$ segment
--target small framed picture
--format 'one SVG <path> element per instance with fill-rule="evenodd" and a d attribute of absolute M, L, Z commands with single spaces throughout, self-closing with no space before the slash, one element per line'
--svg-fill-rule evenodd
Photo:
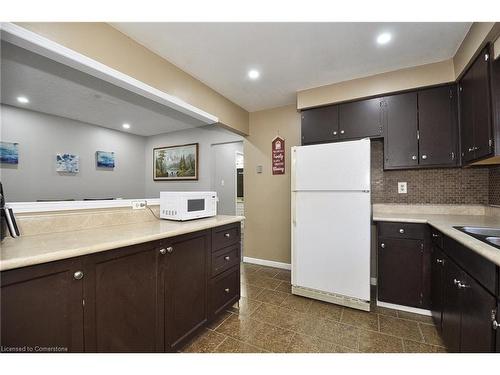
<path fill-rule="evenodd" d="M 153 179 L 156 181 L 169 181 L 192 180 L 198 180 L 198 152 L 199 144 L 197 143 L 190 144 L 155 148 L 153 150 Z"/>
<path fill-rule="evenodd" d="M 100 151 L 96 151 L 96 164 L 98 168 L 107 168 L 111 169 L 115 168 L 115 153 L 113 152 Z"/>

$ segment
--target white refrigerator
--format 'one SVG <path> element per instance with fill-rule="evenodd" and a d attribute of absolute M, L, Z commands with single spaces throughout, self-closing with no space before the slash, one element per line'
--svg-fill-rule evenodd
<path fill-rule="evenodd" d="M 296 147 L 292 147 L 292 174 L 291 178 L 292 214 L 292 293 L 303 296 L 369 311 L 370 305 L 370 254 L 371 232 L 370 165 L 370 139 Z"/>

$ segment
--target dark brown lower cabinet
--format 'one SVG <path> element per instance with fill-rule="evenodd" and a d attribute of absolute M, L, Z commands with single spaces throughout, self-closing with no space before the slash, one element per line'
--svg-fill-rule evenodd
<path fill-rule="evenodd" d="M 384 302 L 415 307 L 421 307 L 423 298 L 422 291 L 423 246 L 423 241 L 410 239 L 379 238 L 378 257 L 378 300 Z"/>
<path fill-rule="evenodd" d="M 173 351 L 198 328 L 206 322 L 208 317 L 207 304 L 207 278 L 208 264 L 207 259 L 209 255 L 211 238 L 209 231 L 204 231 L 173 238 L 165 241 L 165 248 L 167 249 L 165 278 L 166 282 L 164 302 L 164 309 L 166 314 L 165 335 L 166 340 L 165 347 L 166 351 Z"/>
<path fill-rule="evenodd" d="M 3 352 L 82 352 L 84 348 L 84 337 L 83 326 L 84 312 L 82 303 L 83 297 L 83 280 L 74 279 L 74 274 L 82 269 L 81 259 L 73 259 L 7 271 L 1 273 L 1 340 L 0 344 Z"/>
<path fill-rule="evenodd" d="M 212 234 L 217 228 L 74 258 L 1 272 L 1 351 L 32 351 L 107 352 L 167 352 L 177 350 L 201 327 L 210 319 L 214 319 L 220 311 L 209 302 L 220 288 L 211 289 L 213 282 L 211 275 Z M 224 302 L 233 303 L 239 299 L 239 262 L 227 271 L 237 276 L 230 287 L 220 284 L 227 298 Z M 236 234 L 230 249 L 239 248 L 239 223 L 224 227 L 224 231 Z"/>
<path fill-rule="evenodd" d="M 460 335 L 461 313 L 460 293 L 457 287 L 457 282 L 461 277 L 461 271 L 459 267 L 447 257 L 444 257 L 443 284 L 442 286 L 443 290 L 442 323 L 442 337 L 449 351 L 454 352 L 459 352 L 460 348 Z"/>
<path fill-rule="evenodd" d="M 463 272 L 460 287 L 462 309 L 460 351 L 473 353 L 484 352 L 491 352 L 495 346 L 495 332 L 492 327 L 492 313 L 495 317 L 497 299 L 493 296 L 470 276 Z"/>
<path fill-rule="evenodd" d="M 432 314 L 433 320 L 435 324 L 438 328 L 442 327 L 443 294 L 443 285 L 444 259 L 444 254 L 440 248 L 436 245 L 433 245 L 432 249 L 431 260 L 431 276 L 430 280 L 431 290 L 430 303 Z"/>
<path fill-rule="evenodd" d="M 158 242 L 152 242 L 120 249 L 94 254 L 85 258 L 85 275 L 84 279 L 85 291 L 85 352 L 163 352 L 163 305 L 162 301 L 164 285 L 161 276 L 164 272 L 160 272 L 164 260 L 159 248 Z"/>

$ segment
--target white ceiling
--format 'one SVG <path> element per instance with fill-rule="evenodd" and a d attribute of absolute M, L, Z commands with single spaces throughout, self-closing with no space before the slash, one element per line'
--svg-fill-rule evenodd
<path fill-rule="evenodd" d="M 111 23 L 114 27 L 174 64 L 249 111 L 254 111 L 294 103 L 296 99 L 295 93 L 300 90 L 403 68 L 445 60 L 453 56 L 469 29 L 471 23 Z M 389 44 L 382 46 L 375 44 L 376 36 L 382 32 L 392 32 L 393 38 Z M 254 68 L 261 72 L 261 79 L 251 82 L 247 77 L 247 71 Z"/>
<path fill-rule="evenodd" d="M 207 125 L 201 121 L 156 102 L 77 70 L 6 42 L 2 41 L 1 46 L 1 103 L 72 119 L 121 131 L 125 131 L 122 127 L 122 123 L 128 123 L 132 126 L 126 132 L 144 136 L 148 136 Z M 27 104 L 20 104 L 16 101 L 18 96 L 26 96 L 31 101 Z"/>

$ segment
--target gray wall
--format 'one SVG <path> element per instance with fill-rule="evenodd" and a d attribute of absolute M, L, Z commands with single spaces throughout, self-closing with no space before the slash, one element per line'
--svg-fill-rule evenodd
<path fill-rule="evenodd" d="M 212 144 L 242 141 L 242 137 L 215 125 L 206 126 L 148 137 L 135 135 L 65 118 L 5 105 L 1 105 L 0 140 L 19 143 L 19 164 L 15 166 L 0 164 L 0 176 L 8 202 L 35 201 L 39 199 L 74 199 L 116 197 L 127 198 L 158 198 L 160 191 L 175 190 L 214 190 L 214 160 Z M 199 143 L 199 181 L 154 182 L 152 175 L 152 149 L 156 147 L 192 143 Z M 70 175 L 56 172 L 55 158 L 57 153 L 72 153 L 80 156 L 80 173 Z M 112 170 L 96 168 L 95 153 L 98 151 L 115 151 L 116 165 Z M 218 167 L 224 168 L 221 160 Z"/>
<path fill-rule="evenodd" d="M 243 143 L 241 140 L 240 142 L 236 142 L 212 145 L 212 158 L 214 167 L 213 170 L 214 175 L 213 184 L 213 188 L 218 194 L 219 200 L 218 209 L 218 213 L 228 215 L 236 215 L 236 152 L 240 152 L 243 153 Z"/>
<path fill-rule="evenodd" d="M 107 197 L 142 198 L 145 194 L 144 167 L 144 150 L 147 138 L 64 118 L 4 105 L 1 105 L 1 124 L 0 137 L 2 141 L 19 143 L 19 162 L 17 166 L 0 165 L 1 180 L 8 201 L 34 201 L 38 199 L 101 198 Z M 56 172 L 56 153 L 72 153 L 80 156 L 80 172 L 73 175 L 66 175 Z M 101 169 L 96 168 L 95 151 L 115 151 L 116 165 L 113 170 Z"/>
<path fill-rule="evenodd" d="M 147 138 L 145 153 L 146 163 L 145 171 L 146 193 L 146 198 L 158 198 L 160 191 L 189 191 L 196 190 L 200 191 L 213 190 L 214 186 L 213 157 L 211 148 L 213 144 L 242 141 L 243 137 L 217 126 L 210 125 L 202 127 L 153 136 Z M 154 147 L 181 145 L 191 143 L 199 143 L 199 177 L 198 181 L 154 181 L 152 173 L 152 151 Z"/>

